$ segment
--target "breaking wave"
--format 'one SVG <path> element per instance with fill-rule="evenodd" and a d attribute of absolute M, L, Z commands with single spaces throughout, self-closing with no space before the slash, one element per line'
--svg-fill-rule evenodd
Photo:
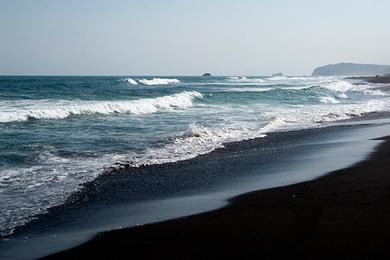
<path fill-rule="evenodd" d="M 315 123 L 334 122 L 334 121 L 351 119 L 352 118 L 362 116 L 374 112 L 388 111 L 390 107 L 386 102 L 377 100 L 370 100 L 365 103 L 361 104 L 347 104 L 334 106 L 334 108 L 329 110 L 324 110 L 319 114 L 313 117 L 312 120 Z"/>
<path fill-rule="evenodd" d="M 4 122 L 25 121 L 31 119 L 63 119 L 73 115 L 82 115 L 101 114 L 105 115 L 117 113 L 128 114 L 148 114 L 155 113 L 159 111 L 170 110 L 177 108 L 187 108 L 192 106 L 195 99 L 203 97 L 201 93 L 194 91 L 185 91 L 176 94 L 154 98 L 149 98 L 127 101 L 66 101 L 62 100 L 58 101 L 46 100 L 24 101 L 24 100 L 0 103 L 0 122 Z"/>
<path fill-rule="evenodd" d="M 319 98 L 321 103 L 328 104 L 336 104 L 341 102 L 339 101 L 335 98 L 331 96 L 324 96 L 326 97 L 321 97 Z"/>
<path fill-rule="evenodd" d="M 327 84 L 326 83 L 323 87 L 334 92 L 343 93 L 350 92 L 348 91 L 357 92 L 361 92 L 366 95 L 379 96 L 385 96 L 389 95 L 385 93 L 378 89 L 374 89 L 372 86 L 368 85 L 361 84 L 359 85 L 355 85 L 349 82 L 345 81 L 340 81 L 334 82 Z"/>
<path fill-rule="evenodd" d="M 138 85 L 138 82 L 135 80 L 131 78 L 129 78 L 125 80 L 128 84 L 133 85 Z"/>
<path fill-rule="evenodd" d="M 137 79 L 137 80 L 130 78 L 126 79 L 124 81 L 131 85 L 136 85 L 140 84 L 150 86 L 156 85 L 160 85 L 177 84 L 181 82 L 181 81 L 177 79 L 166 78 L 162 78 L 144 79 Z"/>
<path fill-rule="evenodd" d="M 264 79 L 258 78 L 248 78 L 244 76 L 236 76 L 232 77 L 228 77 L 227 81 L 242 83 L 264 83 L 265 81 Z"/>
<path fill-rule="evenodd" d="M 138 167 L 148 165 L 169 163 L 191 159 L 201 155 L 207 154 L 216 149 L 221 148 L 227 143 L 265 137 L 270 132 L 301 129 L 315 127 L 322 127 L 331 122 L 348 119 L 373 112 L 383 111 L 390 109 L 384 101 L 371 100 L 362 104 L 340 104 L 330 107 L 319 104 L 311 108 L 303 106 L 299 106 L 294 109 L 286 110 L 277 110 L 271 113 L 265 113 L 268 119 L 260 120 L 263 122 L 238 122 L 232 125 L 225 125 L 205 126 L 197 123 L 193 123 L 189 125 L 187 130 L 180 135 L 175 137 L 161 147 L 153 148 L 149 148 L 144 151 L 117 157 L 117 162 L 111 166 L 111 170 L 118 170 L 130 167 Z"/>
<path fill-rule="evenodd" d="M 223 148 L 226 143 L 265 137 L 268 132 L 276 130 L 283 126 L 286 123 L 281 119 L 275 117 L 260 127 L 256 127 L 244 126 L 232 128 L 222 127 L 207 127 L 194 123 L 189 125 L 187 130 L 182 135 L 177 137 L 170 143 L 160 148 L 148 149 L 143 153 L 138 153 L 131 156 L 127 156 L 111 167 L 112 169 L 119 170 L 130 165 L 132 167 L 137 167 L 145 165 L 162 164 L 192 159 L 200 155 L 206 154 L 218 148 Z"/>

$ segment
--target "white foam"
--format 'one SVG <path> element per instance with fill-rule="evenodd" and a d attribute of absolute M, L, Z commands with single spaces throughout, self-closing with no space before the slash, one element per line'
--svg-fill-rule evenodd
<path fill-rule="evenodd" d="M 343 80 L 339 81 L 333 82 L 322 86 L 325 88 L 335 92 L 340 92 L 344 93 L 353 89 L 356 89 L 356 86 L 355 86 L 349 82 Z"/>
<path fill-rule="evenodd" d="M 280 107 L 271 109 L 264 113 L 268 115 L 278 115 L 283 118 L 285 122 L 288 122 L 287 128 L 292 130 L 297 129 L 316 127 L 321 127 L 326 125 L 318 123 L 328 123 L 340 120 L 350 119 L 354 117 L 363 115 L 372 112 L 388 111 L 390 108 L 390 103 L 383 100 L 367 100 L 369 101 L 358 103 L 340 103 L 329 105 L 329 103 L 319 103 L 315 105 L 294 105 L 287 107 Z"/>
<path fill-rule="evenodd" d="M 276 130 L 286 124 L 281 118 L 270 118 L 268 122 L 263 122 L 261 126 L 240 124 L 240 126 L 237 125 L 228 127 L 224 126 L 214 127 L 207 127 L 197 124 L 190 124 L 187 130 L 180 136 L 174 139 L 173 142 L 159 148 L 152 149 L 148 149 L 143 153 L 139 153 L 128 156 L 125 156 L 119 160 L 121 163 L 115 166 L 119 168 L 123 165 L 131 163 L 132 166 L 137 167 L 144 165 L 161 164 L 186 160 L 191 159 L 200 155 L 206 154 L 218 148 L 223 148 L 225 143 L 252 139 L 257 138 L 265 137 L 267 133 Z"/>
<path fill-rule="evenodd" d="M 344 99 L 346 95 L 342 95 L 349 91 L 354 92 L 361 92 L 365 95 L 378 96 L 385 96 L 389 95 L 385 93 L 378 89 L 374 89 L 372 86 L 363 84 L 355 85 L 343 80 L 339 81 L 333 82 L 325 85 L 323 87 L 332 91 L 340 93 L 339 96 Z"/>
<path fill-rule="evenodd" d="M 289 130 L 323 126 L 326 125 L 318 123 L 325 123 L 343 119 L 347 119 L 357 116 L 376 111 L 382 111 L 389 108 L 384 101 L 370 100 L 365 103 L 355 104 L 337 104 L 333 107 L 326 104 L 320 104 L 311 106 L 303 105 L 295 105 L 288 107 L 270 107 L 264 104 L 256 104 L 252 107 L 243 107 L 241 112 L 248 112 L 252 114 L 247 116 L 241 113 L 238 121 L 234 120 L 227 123 L 221 123 L 206 127 L 200 123 L 189 124 L 188 129 L 168 143 L 161 147 L 155 148 L 149 148 L 141 152 L 119 155 L 112 158 L 119 163 L 112 166 L 119 169 L 124 165 L 130 164 L 135 167 L 154 164 L 161 164 L 191 159 L 200 155 L 206 154 L 218 148 L 223 148 L 226 143 L 264 137 L 270 132 L 281 130 Z M 213 114 L 220 109 L 226 113 L 233 112 L 224 107 L 221 108 L 213 106 L 209 108 L 206 106 L 203 110 L 207 110 L 214 109 Z M 257 120 L 252 116 L 255 111 L 261 111 L 261 116 Z"/>
<path fill-rule="evenodd" d="M 167 144 L 162 147 L 146 149 L 144 152 L 138 152 L 135 154 L 116 155 L 104 160 L 98 159 L 93 161 L 101 161 L 101 164 L 96 164 L 101 168 L 103 164 L 107 164 L 118 161 L 124 164 L 130 163 L 135 167 L 143 165 L 158 164 L 187 160 L 223 147 L 225 143 L 263 137 L 268 133 L 273 131 L 287 129 L 297 129 L 316 126 L 319 122 L 330 122 L 362 115 L 366 113 L 377 111 L 382 111 L 389 108 L 384 101 L 372 100 L 361 104 L 337 104 L 336 106 L 314 105 L 309 107 L 304 105 L 298 106 L 292 106 L 288 108 L 277 107 L 267 110 L 267 106 L 259 104 L 258 107 L 245 108 L 246 111 L 261 111 L 264 118 L 259 121 L 251 120 L 243 121 L 239 121 L 234 124 L 223 124 L 210 127 L 206 127 L 200 124 L 190 124 L 187 130 Z M 49 160 L 50 156 L 42 160 L 61 162 L 59 158 L 52 158 Z M 61 175 L 68 172 L 52 166 L 52 170 L 60 171 Z M 34 189 L 40 186 L 35 183 L 36 186 L 29 187 Z M 69 165 L 76 165 L 73 160 Z M 52 178 L 60 178 L 58 174 Z M 60 163 L 66 164 L 67 160 Z"/>
<path fill-rule="evenodd" d="M 358 104 L 342 104 L 335 106 L 330 109 L 317 108 L 317 114 L 314 114 L 314 111 L 312 111 L 313 116 L 312 119 L 314 123 L 333 122 L 339 120 L 345 120 L 349 119 L 366 114 L 374 112 L 388 111 L 390 107 L 387 102 L 380 100 L 370 100 L 366 102 Z"/>
<path fill-rule="evenodd" d="M 155 85 L 161 85 L 176 84 L 181 82 L 181 81 L 177 79 L 165 78 L 155 78 L 151 79 L 144 79 L 138 80 L 139 83 L 150 86 Z"/>
<path fill-rule="evenodd" d="M 138 85 L 140 84 L 150 86 L 156 85 L 160 85 L 177 84 L 181 82 L 180 80 L 172 78 L 161 78 L 143 79 L 139 79 L 127 78 L 127 79 L 120 80 L 123 81 L 129 84 L 130 85 Z"/>
<path fill-rule="evenodd" d="M 328 104 L 336 104 L 341 102 L 339 101 L 335 98 L 331 96 L 324 96 L 326 97 L 321 97 L 319 98 L 321 103 Z"/>
<path fill-rule="evenodd" d="M 232 77 L 228 77 L 229 80 L 234 80 L 232 81 L 239 80 L 247 80 L 248 78 L 244 76 L 239 77 L 241 76 L 234 76 Z"/>
<path fill-rule="evenodd" d="M 128 84 L 133 85 L 138 85 L 137 81 L 131 78 L 129 78 L 125 80 Z"/>
<path fill-rule="evenodd" d="M 42 159 L 42 164 L 38 165 L 12 168 L 2 170 L 0 177 L 0 192 L 1 196 L 0 212 L 0 235 L 4 235 L 11 234 L 16 226 L 21 226 L 33 219 L 38 214 L 45 213 L 47 209 L 64 203 L 67 197 L 74 192 L 80 189 L 80 184 L 90 181 L 94 179 L 103 172 L 103 165 L 113 163 L 114 156 L 107 155 L 102 157 L 94 158 L 75 158 L 69 159 L 57 156 L 52 152 L 48 151 L 41 155 Z"/>
<path fill-rule="evenodd" d="M 27 101 L 23 100 L 8 102 L 0 102 L 0 122 L 25 121 L 29 119 L 63 119 L 73 115 L 80 115 L 103 114 L 105 115 L 117 113 L 134 114 L 146 114 L 155 113 L 159 111 L 170 110 L 177 108 L 187 108 L 192 106 L 195 98 L 202 98 L 202 94 L 195 91 L 184 91 L 171 95 L 154 98 L 150 98 L 127 101 L 87 101 L 41 100 Z"/>
<path fill-rule="evenodd" d="M 221 88 L 214 91 L 231 92 L 265 92 L 273 90 L 272 88 L 267 88 L 247 87 L 240 87 L 242 88 L 236 87 L 232 87 L 228 88 Z"/>
<path fill-rule="evenodd" d="M 267 79 L 273 81 L 287 80 L 290 79 L 285 76 L 274 76 Z"/>
<path fill-rule="evenodd" d="M 248 78 L 244 76 L 236 76 L 232 77 L 228 77 L 227 81 L 238 83 L 264 83 L 265 81 L 264 79 L 258 78 Z"/>
<path fill-rule="evenodd" d="M 318 80 L 320 79 L 321 81 L 323 78 L 327 79 L 328 77 L 320 77 L 316 78 L 305 76 L 300 76 L 302 77 L 296 76 L 290 76 L 288 77 L 287 78 L 287 79 L 292 80 L 307 81 L 312 81 L 313 79 Z"/>
<path fill-rule="evenodd" d="M 383 92 L 383 91 L 376 89 L 367 89 L 362 92 L 366 95 L 377 96 L 388 96 L 388 94 Z"/>
<path fill-rule="evenodd" d="M 343 93 L 341 93 L 336 96 L 339 98 L 344 99 L 348 99 L 348 98 L 347 94 Z"/>

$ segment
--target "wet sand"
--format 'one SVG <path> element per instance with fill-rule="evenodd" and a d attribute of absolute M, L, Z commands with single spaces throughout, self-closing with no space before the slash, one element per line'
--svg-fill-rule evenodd
<path fill-rule="evenodd" d="M 328 259 L 332 258 L 359 259 L 388 259 L 390 252 L 388 245 L 390 238 L 390 138 L 387 138 L 369 158 L 349 168 L 333 172 L 323 177 L 310 181 L 288 186 L 253 192 L 234 198 L 227 207 L 207 213 L 164 222 L 102 233 L 89 242 L 75 248 L 50 256 L 53 259 L 79 259 L 96 257 L 117 258 L 121 257 L 143 259 L 157 258 L 188 259 L 204 259 L 228 257 L 236 257 L 270 259 L 289 259 L 298 257 L 302 259 Z"/>

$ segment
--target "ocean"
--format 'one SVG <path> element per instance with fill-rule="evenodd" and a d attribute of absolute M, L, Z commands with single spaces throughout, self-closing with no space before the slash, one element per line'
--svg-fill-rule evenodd
<path fill-rule="evenodd" d="M 273 132 L 327 127 L 342 120 L 354 119 L 373 112 L 390 111 L 390 96 L 376 85 L 356 80 L 334 77 L 169 77 L 117 76 L 113 77 L 39 76 L 0 76 L 0 235 L 5 236 L 52 208 L 69 202 L 69 197 L 81 189 L 85 184 L 105 175 L 114 176 L 118 172 L 155 165 L 162 165 L 192 159 L 223 147 L 228 143 L 267 137 Z"/>

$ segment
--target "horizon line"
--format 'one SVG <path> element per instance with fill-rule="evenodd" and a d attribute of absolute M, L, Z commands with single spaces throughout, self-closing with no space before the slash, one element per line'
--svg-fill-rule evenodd
<path fill-rule="evenodd" d="M 99 77 L 123 77 L 127 76 L 138 77 L 194 77 L 198 76 L 203 77 L 203 75 L 201 74 L 188 74 L 184 75 L 176 74 L 168 75 L 170 74 L 132 74 L 78 74 L 0 74 L 0 77 L 8 76 L 12 77 L 13 76 L 59 76 L 70 77 L 75 76 L 86 77 L 90 76 L 91 78 L 92 76 Z M 265 77 L 272 76 L 272 74 L 267 74 L 262 75 L 258 74 L 259 75 L 253 74 L 212 74 L 212 75 L 208 77 L 215 77 L 236 76 L 250 76 Z M 310 75 L 306 74 L 291 75 L 283 74 L 283 76 L 303 76 L 310 77 Z"/>

